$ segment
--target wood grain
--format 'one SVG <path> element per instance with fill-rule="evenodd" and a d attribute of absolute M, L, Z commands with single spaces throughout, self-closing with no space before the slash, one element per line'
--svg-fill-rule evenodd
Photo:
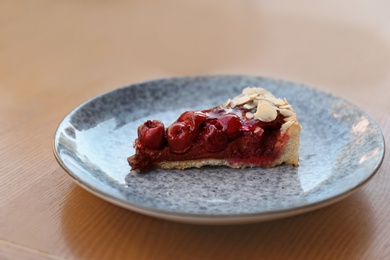
<path fill-rule="evenodd" d="M 184 1 L 169 0 L 157 1 L 50 1 L 46 0 L 16 1 L 0 1 L 0 259 L 292 259 L 390 259 L 390 179 L 389 174 L 390 164 L 386 158 L 376 176 L 360 190 L 348 198 L 332 206 L 306 214 L 270 222 L 231 226 L 206 226 L 175 223 L 144 216 L 115 206 L 100 199 L 78 187 L 57 164 L 52 153 L 52 142 L 57 125 L 66 114 L 83 101 L 103 92 L 134 82 L 162 77 L 202 74 L 250 74 L 281 78 L 305 83 L 347 99 L 364 109 L 380 126 L 386 139 L 390 138 L 390 28 L 389 3 L 385 1 L 325 1 L 321 3 L 304 0 L 294 1 Z"/>

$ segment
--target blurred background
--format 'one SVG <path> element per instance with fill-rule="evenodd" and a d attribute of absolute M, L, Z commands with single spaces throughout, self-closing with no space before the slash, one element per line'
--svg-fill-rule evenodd
<path fill-rule="evenodd" d="M 306 83 L 332 91 L 339 88 L 339 94 L 348 98 L 350 88 L 360 93 L 374 84 L 388 84 L 390 80 L 390 26 L 384 27 L 384 23 L 389 24 L 390 2 L 384 1 L 377 8 L 369 0 L 351 1 L 311 1 L 307 0 L 289 1 L 254 0 L 234 1 L 177 0 L 111 1 L 98 0 L 66 1 L 33 0 L 29 1 L 0 1 L 1 34 L 0 49 L 0 86 L 4 96 L 4 87 L 18 87 L 19 83 L 29 81 L 36 92 L 30 98 L 44 93 L 53 97 L 70 98 L 73 93 L 89 89 L 85 99 L 103 91 L 138 81 L 159 77 L 200 74 L 249 74 L 274 77 Z M 91 94 L 89 85 L 95 85 Z M 364 100 L 356 100 L 364 106 Z"/>

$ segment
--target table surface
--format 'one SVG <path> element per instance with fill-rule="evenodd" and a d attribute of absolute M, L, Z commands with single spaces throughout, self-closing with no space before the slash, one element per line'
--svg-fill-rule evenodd
<path fill-rule="evenodd" d="M 76 106 L 95 95 L 135 82 L 164 77 L 203 74 L 246 74 L 280 78 L 307 84 L 349 100 L 363 109 L 379 124 L 386 139 L 390 138 L 390 4 L 386 1 L 265 1 L 200 1 L 196 0 L 128 1 L 55 1 L 41 0 L 19 1 L 3 0 L 0 4 L 0 258 L 5 259 L 226 259 L 234 258 L 295 259 L 390 259 L 390 163 L 386 158 L 374 178 L 354 194 L 338 203 L 310 213 L 269 222 L 226 226 L 204 226 L 171 222 L 138 214 L 111 204 L 87 192 L 75 184 L 57 163 L 52 152 L 52 143 L 56 128 L 62 118 Z"/>

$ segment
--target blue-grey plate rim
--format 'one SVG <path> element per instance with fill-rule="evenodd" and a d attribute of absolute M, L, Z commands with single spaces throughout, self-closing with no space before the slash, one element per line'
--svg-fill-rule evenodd
<path fill-rule="evenodd" d="M 111 203 L 138 213 L 167 220 L 195 224 L 208 224 L 217 225 L 249 223 L 267 221 L 293 216 L 322 208 L 328 206 L 346 198 L 366 184 L 378 171 L 384 159 L 385 153 L 385 141 L 381 129 L 371 117 L 357 106 L 343 98 L 335 96 L 332 94 L 307 85 L 290 81 L 266 77 L 247 75 L 200 75 L 198 76 L 188 76 L 161 78 L 132 83 L 132 84 L 111 90 L 91 98 L 82 103 L 76 107 L 62 119 L 55 132 L 53 143 L 53 152 L 55 158 L 63 170 L 75 181 L 77 185 L 100 198 Z M 151 83 L 152 82 L 158 82 L 162 80 L 174 80 L 198 78 L 212 78 L 215 77 L 249 77 L 255 79 L 259 79 L 273 81 L 281 81 L 287 84 L 295 85 L 319 92 L 330 97 L 341 100 L 360 111 L 370 122 L 377 130 L 381 138 L 381 142 L 382 146 L 380 151 L 379 158 L 373 167 L 371 173 L 359 183 L 353 187 L 335 196 L 330 197 L 320 201 L 288 209 L 271 211 L 228 215 L 224 214 L 206 214 L 184 213 L 175 211 L 163 210 L 130 202 L 127 200 L 121 199 L 110 194 L 89 183 L 78 176 L 78 174 L 70 170 L 59 154 L 58 149 L 59 136 L 61 126 L 73 113 L 87 104 L 110 93 L 123 89 L 130 88 L 135 85 Z"/>

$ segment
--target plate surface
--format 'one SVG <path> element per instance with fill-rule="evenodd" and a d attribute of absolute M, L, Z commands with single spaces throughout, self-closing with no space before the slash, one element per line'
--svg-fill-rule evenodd
<path fill-rule="evenodd" d="M 349 102 L 318 90 L 295 83 L 265 78 L 245 76 L 202 76 L 163 79 L 140 83 L 117 89 L 94 98 L 82 104 L 65 117 L 58 127 L 54 142 L 54 153 L 59 163 L 79 185 L 98 196 L 113 203 L 140 213 L 170 220 L 192 223 L 217 224 L 227 224 L 263 221 L 299 214 L 325 206 L 344 198 L 360 187 L 372 177 L 381 165 L 384 155 L 384 139 L 378 126 L 368 115 Z M 209 167 L 179 171 L 156 170 L 145 174 L 138 174 L 131 171 L 126 158 L 134 153 L 133 142 L 137 135 L 137 127 L 148 119 L 159 119 L 169 126 L 183 111 L 190 110 L 211 108 L 241 93 L 242 87 L 257 86 L 268 89 L 277 97 L 286 97 L 294 108 L 302 125 L 299 167 L 282 166 L 271 169 L 254 168 L 248 169 L 231 169 L 223 167 Z"/>

